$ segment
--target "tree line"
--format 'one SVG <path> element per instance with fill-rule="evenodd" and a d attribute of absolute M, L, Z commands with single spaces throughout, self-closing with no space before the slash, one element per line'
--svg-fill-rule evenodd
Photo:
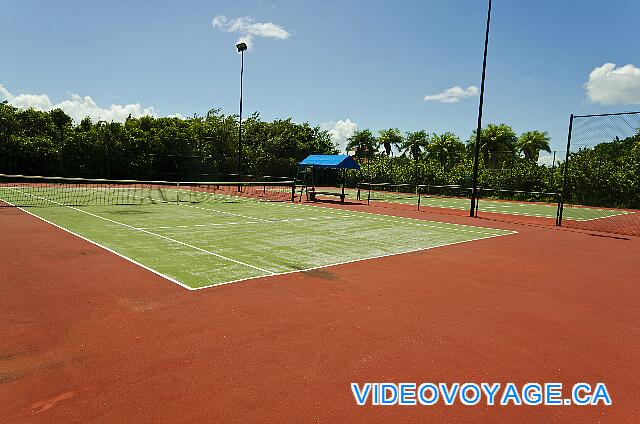
<path fill-rule="evenodd" d="M 32 109 L 21 110 L 4 102 L 0 104 L 0 172 L 13 174 L 122 179 L 162 179 L 173 180 L 222 178 L 238 171 L 238 120 L 236 115 L 224 115 L 216 108 L 203 117 L 196 116 L 186 119 L 145 117 L 135 118 L 130 117 L 123 123 L 99 121 L 94 123 L 87 117 L 76 125 L 64 111 L 57 109 L 47 112 Z M 269 122 L 262 121 L 257 113 L 243 121 L 243 174 L 285 176 L 295 175 L 297 163 L 312 153 L 332 154 L 337 152 L 329 133 L 307 123 L 298 124 L 289 119 L 279 119 Z"/>
<path fill-rule="evenodd" d="M 383 182 L 394 184 L 408 184 L 411 190 L 418 185 L 471 187 L 476 138 L 475 130 L 464 143 L 454 133 L 430 134 L 424 130 L 402 133 L 396 127 L 379 131 L 377 135 L 367 129 L 357 131 L 348 140 L 347 149 L 353 151 L 359 162 L 363 165 L 361 170 L 350 175 L 352 185 L 358 181 Z M 494 197 L 518 198 L 522 200 L 549 200 L 558 198 L 543 193 L 562 193 L 565 164 L 562 157 L 552 164 L 538 164 L 540 152 L 551 152 L 548 133 L 537 130 L 527 131 L 519 135 L 507 124 L 489 124 L 480 131 L 479 186 L 483 188 L 506 190 L 506 193 L 489 192 Z M 565 202 L 585 205 L 631 208 L 640 208 L 640 127 L 634 136 L 623 139 L 604 140 L 592 147 L 583 147 L 570 154 Z M 438 190 L 447 191 L 446 187 L 431 187 L 433 194 L 438 194 Z M 529 193 L 515 193 L 521 191 Z"/>
<path fill-rule="evenodd" d="M 471 174 L 476 142 L 476 131 L 472 133 L 466 142 L 461 141 L 454 133 L 430 134 L 424 130 L 402 133 L 396 128 L 380 130 L 377 137 L 368 129 L 358 131 L 348 140 L 347 149 L 353 151 L 360 162 L 365 164 L 356 179 L 370 180 L 374 182 L 389 182 L 394 184 L 459 185 L 467 187 L 471 186 Z M 505 124 L 490 124 L 481 130 L 480 143 L 480 184 L 487 187 L 533 191 L 548 191 L 557 187 L 556 180 L 557 167 L 538 165 L 540 151 L 550 152 L 549 137 L 545 131 L 528 131 L 518 136 L 511 127 Z"/>
<path fill-rule="evenodd" d="M 205 180 L 234 179 L 238 168 L 238 116 L 222 114 L 218 109 L 211 110 L 204 117 L 194 116 L 186 119 L 149 117 L 129 118 L 123 123 L 102 121 L 92 122 L 88 117 L 76 124 L 64 111 L 57 109 L 47 112 L 32 109 L 20 110 L 4 102 L 0 104 L 0 173 L 122 179 Z M 464 142 L 451 132 L 432 134 L 424 130 L 402 133 L 396 128 L 388 128 L 375 134 L 367 128 L 357 131 L 348 139 L 347 150 L 352 151 L 361 166 L 361 170 L 348 173 L 347 183 L 352 186 L 359 182 L 384 182 L 409 185 L 414 188 L 416 184 L 470 186 L 476 138 L 475 130 Z M 565 163 L 537 164 L 540 151 L 550 152 L 548 133 L 536 130 L 518 134 L 507 124 L 489 124 L 480 131 L 479 185 L 488 188 L 537 192 L 561 192 Z M 640 132 L 634 136 L 621 140 L 606 140 L 592 148 L 584 148 L 570 155 L 568 187 L 569 199 L 582 204 L 640 208 Z M 310 154 L 332 154 L 339 153 L 328 132 L 308 123 L 298 124 L 289 119 L 278 119 L 268 122 L 255 113 L 243 122 L 243 173 L 248 175 L 295 177 L 298 162 Z M 338 183 L 338 173 L 325 173 L 325 182 Z"/>

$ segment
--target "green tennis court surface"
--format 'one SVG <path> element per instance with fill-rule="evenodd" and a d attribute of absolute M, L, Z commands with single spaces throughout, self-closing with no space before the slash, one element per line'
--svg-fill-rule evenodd
<path fill-rule="evenodd" d="M 192 289 L 257 277 L 304 270 L 352 261 L 419 250 L 514 233 L 510 231 L 424 221 L 281 202 L 267 202 L 224 195 L 210 195 L 205 203 L 168 203 L 129 205 L 29 207 L 24 210 L 112 250 Z M 47 199 L 47 191 L 41 188 L 39 198 Z"/>
<path fill-rule="evenodd" d="M 530 202 L 523 202 L 480 198 L 477 209 L 481 212 L 485 212 L 546 218 L 555 219 L 557 212 L 557 204 L 545 204 Z M 563 220 L 586 221 L 634 213 L 630 211 L 611 209 L 604 209 L 588 207 L 572 207 L 566 204 L 563 213 Z M 468 210 L 470 206 L 470 199 L 462 197 L 445 197 L 429 196 L 423 194 L 420 198 L 420 205 L 426 207 L 432 207 L 462 210 Z M 419 195 L 410 193 L 379 191 L 371 191 L 371 201 L 417 205 Z M 349 200 L 357 200 L 357 189 L 345 189 Z M 367 201 L 368 190 L 361 190 L 361 200 Z M 330 191 L 341 192 L 338 188 L 321 189 L 324 191 Z"/>

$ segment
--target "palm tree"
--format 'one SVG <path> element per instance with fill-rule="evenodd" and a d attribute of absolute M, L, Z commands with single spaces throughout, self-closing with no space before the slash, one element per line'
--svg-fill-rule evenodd
<path fill-rule="evenodd" d="M 440 135 L 433 133 L 429 147 L 429 154 L 436 158 L 445 171 L 448 171 L 450 165 L 458 161 L 463 154 L 465 149 L 464 145 L 457 136 L 450 132 L 446 132 Z"/>
<path fill-rule="evenodd" d="M 512 128 L 505 124 L 496 125 L 490 124 L 481 130 L 480 143 L 480 147 L 483 157 L 483 161 L 486 167 L 490 169 L 497 169 L 500 161 L 506 157 L 514 157 L 516 150 L 516 144 L 518 139 Z M 473 153 L 476 137 L 476 131 L 474 130 L 468 143 Z"/>
<path fill-rule="evenodd" d="M 415 185 L 417 190 L 419 175 L 418 161 L 423 151 L 427 149 L 429 145 L 429 136 L 425 130 L 419 130 L 421 131 L 407 132 L 406 137 L 400 146 L 400 151 L 404 154 L 402 155 L 409 154 L 413 158 L 415 166 Z"/>
<path fill-rule="evenodd" d="M 392 153 L 392 148 L 394 147 L 398 148 L 402 143 L 404 139 L 398 128 L 391 128 L 387 129 L 379 130 L 379 135 L 378 140 L 380 145 L 384 147 L 386 155 L 389 157 Z"/>
<path fill-rule="evenodd" d="M 425 150 L 429 144 L 429 137 L 424 129 L 419 131 L 408 132 L 405 138 L 399 147 L 400 151 L 404 154 L 409 154 L 417 162 L 424 149 Z"/>
<path fill-rule="evenodd" d="M 347 144 L 346 148 L 347 152 L 355 150 L 355 155 L 358 160 L 367 162 L 367 178 L 370 178 L 370 162 L 378 148 L 378 142 L 372 132 L 368 129 L 364 129 L 362 130 L 356 130 L 352 136 L 347 139 Z"/>
<path fill-rule="evenodd" d="M 517 144 L 518 149 L 522 152 L 527 160 L 538 161 L 540 151 L 545 151 L 549 153 L 551 152 L 549 143 L 550 139 L 547 133 L 535 130 L 533 131 L 528 131 L 522 134 L 519 138 Z"/>
<path fill-rule="evenodd" d="M 378 141 L 380 146 L 384 147 L 384 151 L 387 157 L 389 165 L 389 170 L 390 178 L 394 179 L 393 178 L 393 162 L 391 156 L 393 153 L 393 148 L 399 149 L 404 140 L 403 136 L 398 128 L 391 128 L 387 129 L 379 130 L 379 134 Z"/>
<path fill-rule="evenodd" d="M 359 159 L 368 159 L 372 158 L 378 148 L 378 144 L 376 138 L 369 129 L 356 130 L 353 135 L 347 139 L 348 142 L 346 148 L 347 151 L 355 151 L 355 156 Z"/>

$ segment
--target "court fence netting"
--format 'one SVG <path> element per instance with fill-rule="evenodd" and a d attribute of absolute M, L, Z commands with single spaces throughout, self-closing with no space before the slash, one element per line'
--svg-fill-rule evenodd
<path fill-rule="evenodd" d="M 262 201 L 293 201 L 295 190 L 295 181 L 256 181 L 192 182 L 117 180 L 32 176 L 0 174 L 0 207 L 98 206 L 115 205 L 136 205 L 174 203 L 233 202 L 253 200 Z"/>
<path fill-rule="evenodd" d="M 627 235 L 640 235 L 640 112 L 615 113 L 586 115 L 571 115 L 564 172 L 562 197 L 556 224 L 565 227 Z"/>
<path fill-rule="evenodd" d="M 402 203 L 416 206 L 418 210 L 431 207 L 437 208 L 442 212 L 449 210 L 457 214 L 467 214 L 469 207 L 472 188 L 457 184 L 439 185 L 420 184 L 416 186 L 408 184 L 376 183 L 359 183 L 356 188 L 356 199 L 360 201 L 372 202 L 381 202 Z M 527 216 L 543 219 L 550 225 L 554 223 L 557 215 L 561 197 L 560 193 L 554 192 L 531 191 L 478 187 L 478 198 L 475 214 L 485 218 L 522 220 L 516 217 Z"/>

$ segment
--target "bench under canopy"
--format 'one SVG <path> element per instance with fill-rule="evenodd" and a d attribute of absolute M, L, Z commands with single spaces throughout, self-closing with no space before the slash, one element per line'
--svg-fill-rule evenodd
<path fill-rule="evenodd" d="M 310 155 L 298 164 L 300 168 L 310 168 L 313 177 L 313 168 L 332 169 L 346 170 L 349 169 L 360 169 L 359 164 L 350 155 Z M 312 197 L 315 202 L 315 195 L 318 194 L 334 196 L 339 196 L 341 201 L 343 203 L 346 195 L 344 191 L 344 182 L 343 182 L 340 193 L 326 192 L 316 192 L 312 177 L 312 191 L 313 193 Z"/>

